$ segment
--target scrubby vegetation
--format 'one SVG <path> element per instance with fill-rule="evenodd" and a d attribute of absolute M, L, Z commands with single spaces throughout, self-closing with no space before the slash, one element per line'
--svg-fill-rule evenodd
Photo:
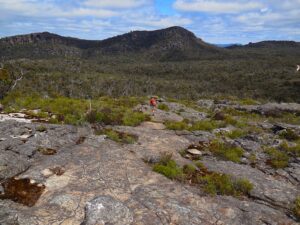
<path fill-rule="evenodd" d="M 183 171 L 172 158 L 172 155 L 170 154 L 165 154 L 167 153 L 163 154 L 162 155 L 158 164 L 157 162 L 153 167 L 153 171 L 160 173 L 167 177 L 171 179 L 175 179 L 179 180 L 182 179 L 183 175 Z"/>
<path fill-rule="evenodd" d="M 166 128 L 172 130 L 185 130 L 194 131 L 198 130 L 211 131 L 214 129 L 221 127 L 224 127 L 224 124 L 213 120 L 204 120 L 198 121 L 191 123 L 188 122 L 190 121 L 184 120 L 180 122 L 169 121 L 165 122 Z"/>
<path fill-rule="evenodd" d="M 153 171 L 160 173 L 167 177 L 171 179 L 177 180 L 181 182 L 188 182 L 194 185 L 197 185 L 202 188 L 206 192 L 212 195 L 230 195 L 235 196 L 248 195 L 253 188 L 253 185 L 246 179 L 236 179 L 226 174 L 222 174 L 208 171 L 206 167 L 200 162 L 195 163 L 195 165 L 191 164 L 184 165 L 183 167 L 178 166 L 174 160 L 173 160 L 171 155 L 165 154 L 161 157 L 161 160 L 153 166 Z"/>
<path fill-rule="evenodd" d="M 283 142 L 280 146 L 281 149 L 289 154 L 290 154 L 295 157 L 299 157 L 300 155 L 300 141 L 297 142 L 293 144 L 295 145 L 291 146 L 288 146 L 290 145 L 286 142 Z"/>
<path fill-rule="evenodd" d="M 279 149 L 273 148 L 267 148 L 265 152 L 269 155 L 270 159 L 266 162 L 276 169 L 283 168 L 284 168 L 288 166 L 289 156 L 284 152 L 277 150 Z"/>
<path fill-rule="evenodd" d="M 292 48 L 278 52 L 270 50 L 256 48 L 256 53 L 254 49 L 240 49 L 232 50 L 233 54 L 226 55 L 221 61 L 219 57 L 207 57 L 203 59 L 179 60 L 166 59 L 159 61 L 148 58 L 144 60 L 135 55 L 112 56 L 106 55 L 93 58 L 62 57 L 39 57 L 38 60 L 33 59 L 19 60 L 17 56 L 14 61 L 5 61 L 3 66 L 7 70 L 9 79 L 4 82 L 0 81 L 0 98 L 8 91 L 12 81 L 16 78 L 22 69 L 27 73 L 15 89 L 27 94 L 37 92 L 51 97 L 62 96 L 73 98 L 97 98 L 101 96 L 143 96 L 155 94 L 172 98 L 193 100 L 209 96 L 224 97 L 237 96 L 244 99 L 241 104 L 253 104 L 256 102 L 247 98 L 283 101 L 299 101 L 299 77 L 294 71 L 294 67 L 299 61 L 299 53 Z M 33 50 L 24 54 L 21 58 L 29 57 Z M 3 48 L 0 52 L 4 54 L 9 48 Z"/>
<path fill-rule="evenodd" d="M 217 194 L 222 195 L 231 195 L 233 196 L 248 195 L 251 190 L 253 189 L 253 185 L 246 179 L 234 179 L 228 175 L 224 174 L 214 173 L 210 174 L 200 178 L 200 182 L 204 184 L 204 190 L 208 193 L 213 195 Z"/>
<path fill-rule="evenodd" d="M 300 196 L 298 196 L 295 201 L 294 204 L 293 211 L 295 216 L 300 220 Z"/>
<path fill-rule="evenodd" d="M 169 111 L 170 110 L 168 106 L 169 105 L 163 104 L 158 104 L 158 109 L 166 111 Z"/>
<path fill-rule="evenodd" d="M 214 155 L 221 158 L 225 160 L 233 161 L 234 162 L 239 163 L 241 158 L 242 157 L 244 152 L 242 148 L 230 146 L 231 145 L 218 141 L 220 140 L 213 140 L 210 144 L 208 148 Z"/>
<path fill-rule="evenodd" d="M 294 132 L 294 131 L 290 129 L 288 129 L 284 130 L 281 134 L 280 132 L 280 137 L 285 138 L 287 140 L 292 141 L 296 141 L 296 140 L 300 139 L 299 135 Z"/>
<path fill-rule="evenodd" d="M 237 129 L 234 130 L 226 134 L 226 136 L 232 139 L 236 139 L 246 135 L 247 133 L 245 130 Z"/>
<path fill-rule="evenodd" d="M 40 132 L 44 132 L 48 130 L 47 129 L 45 126 L 41 125 L 37 127 L 36 130 Z"/>
<path fill-rule="evenodd" d="M 52 123 L 81 124 L 85 122 L 96 123 L 102 123 L 106 125 L 117 125 L 136 126 L 142 122 L 149 119 L 149 117 L 140 112 L 133 111 L 134 106 L 142 102 L 143 98 L 128 97 L 120 98 L 102 97 L 91 101 L 83 99 L 75 99 L 63 97 L 49 98 L 44 98 L 39 95 L 23 96 L 19 93 L 15 93 L 9 95 L 3 99 L 2 103 L 5 105 L 5 110 L 8 112 L 20 111 L 22 109 L 31 110 L 38 109 L 42 110 L 39 114 L 43 113 L 43 118 L 47 115 Z M 92 110 L 90 110 L 90 105 L 91 103 Z"/>
<path fill-rule="evenodd" d="M 190 126 L 189 125 L 186 121 L 176 122 L 172 121 L 168 121 L 164 123 L 167 129 L 174 130 L 188 130 Z"/>
<path fill-rule="evenodd" d="M 96 131 L 96 134 L 99 135 L 105 135 L 110 139 L 116 142 L 122 143 L 125 144 L 131 144 L 135 143 L 138 139 L 138 137 L 134 135 L 110 129 L 102 129 L 104 130 L 100 130 Z"/>

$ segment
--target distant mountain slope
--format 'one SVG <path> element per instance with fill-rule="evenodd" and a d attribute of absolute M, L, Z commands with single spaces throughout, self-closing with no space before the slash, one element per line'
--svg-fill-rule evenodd
<path fill-rule="evenodd" d="M 151 58 L 169 60 L 179 60 L 199 58 L 215 56 L 224 52 L 224 50 L 204 42 L 196 37 L 192 32 L 180 27 L 171 27 L 166 29 L 151 31 L 136 31 L 99 41 L 93 41 L 61 36 L 47 32 L 9 37 L 0 39 L 0 56 L 7 58 L 44 58 L 56 56 L 72 56 L 89 58 L 106 55 L 119 55 L 128 54 L 132 55 L 136 54 Z"/>
<path fill-rule="evenodd" d="M 285 55 L 290 54 L 298 57 L 300 54 L 300 46 L 299 42 L 289 41 L 266 41 L 244 45 L 218 46 L 207 43 L 197 37 L 191 32 L 181 27 L 176 26 L 164 29 L 151 31 L 135 31 L 103 40 L 84 40 L 76 38 L 62 36 L 46 32 L 8 37 L 0 39 L 0 58 L 5 59 L 16 59 L 20 58 L 39 59 L 64 58 L 104 59 L 110 61 L 118 59 L 133 61 L 177 61 L 207 59 L 234 59 L 244 58 L 246 59 L 259 57 L 262 58 L 268 58 L 273 55 Z"/>
<path fill-rule="evenodd" d="M 276 49 L 285 48 L 293 48 L 295 47 L 300 48 L 300 44 L 299 42 L 291 41 L 263 41 L 255 43 L 250 42 L 249 44 L 243 45 L 233 45 L 226 47 L 230 49 L 237 48 L 278 48 Z"/>

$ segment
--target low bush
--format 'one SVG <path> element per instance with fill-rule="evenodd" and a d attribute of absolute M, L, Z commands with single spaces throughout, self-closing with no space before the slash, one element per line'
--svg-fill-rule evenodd
<path fill-rule="evenodd" d="M 295 157 L 300 157 L 300 141 L 299 141 L 293 146 L 289 146 L 287 142 L 283 142 L 280 146 L 281 149 L 286 152 L 290 154 Z"/>
<path fill-rule="evenodd" d="M 37 127 L 36 126 L 36 131 L 40 132 L 44 132 L 48 130 L 47 129 L 45 126 L 41 125 Z"/>
<path fill-rule="evenodd" d="M 175 161 L 171 159 L 171 155 L 168 155 L 166 154 L 162 156 L 159 163 L 156 163 L 153 167 L 153 171 L 162 174 L 170 179 L 181 179 L 183 175 L 183 170 L 177 165 Z"/>
<path fill-rule="evenodd" d="M 172 130 L 187 130 L 189 129 L 189 125 L 184 121 L 178 122 L 170 121 L 168 121 L 164 123 L 167 129 Z"/>
<path fill-rule="evenodd" d="M 286 130 L 280 133 L 280 137 L 283 138 L 284 138 L 289 141 L 295 141 L 299 139 L 300 138 L 298 134 L 292 130 L 290 129 L 286 129 Z"/>
<path fill-rule="evenodd" d="M 111 129 L 104 129 L 106 130 L 96 132 L 97 135 L 103 134 L 107 135 L 108 138 L 116 142 L 122 143 L 125 144 L 132 144 L 136 142 L 138 138 L 134 135 L 128 134 L 123 132 L 119 132 Z"/>
<path fill-rule="evenodd" d="M 240 129 L 236 129 L 226 134 L 226 136 L 232 139 L 236 139 L 246 135 L 248 133 L 245 131 Z"/>
<path fill-rule="evenodd" d="M 233 147 L 221 142 L 217 140 L 213 140 L 210 144 L 208 148 L 214 155 L 223 159 L 238 163 L 240 162 L 240 160 L 244 153 L 243 149 L 239 147 Z"/>
<path fill-rule="evenodd" d="M 284 168 L 288 166 L 289 156 L 284 152 L 282 152 L 278 150 L 275 148 L 267 148 L 265 152 L 269 155 L 270 159 L 266 162 L 276 169 L 283 168 Z"/>
<path fill-rule="evenodd" d="M 256 101 L 256 100 L 248 98 L 243 99 L 239 100 L 239 104 L 244 105 L 256 105 L 260 103 Z"/>
<path fill-rule="evenodd" d="M 192 175 L 196 172 L 196 168 L 195 166 L 191 164 L 186 164 L 188 165 L 184 165 L 183 168 L 183 172 L 187 177 L 194 176 Z"/>
<path fill-rule="evenodd" d="M 170 110 L 168 106 L 169 105 L 163 104 L 159 104 L 158 107 L 158 109 L 165 111 L 169 112 L 168 111 Z"/>
<path fill-rule="evenodd" d="M 234 182 L 234 186 L 236 191 L 236 194 L 240 195 L 245 194 L 249 195 L 251 190 L 253 189 L 253 184 L 248 180 L 244 178 L 242 179 L 238 179 Z"/>
<path fill-rule="evenodd" d="M 256 154 L 255 153 L 251 153 L 249 157 L 249 160 L 251 164 L 256 164 L 257 160 Z"/>
<path fill-rule="evenodd" d="M 122 125 L 135 126 L 148 119 L 142 112 L 134 112 L 132 108 L 144 100 L 140 98 L 129 97 L 125 98 L 120 98 L 102 97 L 98 99 L 94 99 L 92 102 L 92 110 L 90 110 L 90 101 L 83 99 L 73 99 L 64 97 L 50 98 L 44 98 L 38 95 L 24 96 L 23 96 L 16 93 L 9 95 L 2 101 L 7 111 L 19 111 L 24 108 L 28 110 L 39 109 L 43 112 L 43 117 L 48 115 L 50 113 L 58 116 L 58 121 L 53 121 L 56 123 L 59 121 L 69 124 L 77 125 L 85 122 L 94 123 L 102 123 L 108 125 Z"/>
<path fill-rule="evenodd" d="M 149 117 L 148 117 L 144 114 L 140 112 L 132 112 L 132 110 L 127 110 L 124 114 L 122 120 L 122 124 L 126 126 L 136 126 L 143 122 L 143 121 L 148 120 L 149 120 Z"/>
<path fill-rule="evenodd" d="M 200 120 L 202 121 L 198 121 L 192 124 L 192 126 L 188 129 L 191 131 L 199 130 L 208 131 L 212 131 L 212 130 L 220 127 L 220 123 L 217 122 L 212 120 Z"/>
<path fill-rule="evenodd" d="M 230 176 L 226 174 L 217 173 L 208 171 L 206 167 L 200 162 L 196 162 L 195 165 L 191 164 L 184 165 L 182 168 L 176 164 L 176 162 L 172 159 L 172 155 L 168 154 L 161 155 L 160 161 L 153 166 L 153 171 L 157 172 L 171 179 L 175 179 L 179 181 L 184 182 L 202 187 L 204 191 L 212 195 L 231 195 L 233 196 L 248 195 L 253 188 L 253 185 L 246 179 L 235 179 Z"/>
<path fill-rule="evenodd" d="M 246 179 L 235 179 L 228 175 L 227 174 L 211 173 L 199 178 L 199 182 L 203 185 L 204 191 L 212 195 L 229 195 L 234 196 L 249 195 L 250 191 L 254 188 L 251 182 Z"/>
<path fill-rule="evenodd" d="M 294 204 L 293 210 L 294 214 L 296 217 L 296 218 L 300 220 L 300 196 L 298 196 L 295 201 Z"/>

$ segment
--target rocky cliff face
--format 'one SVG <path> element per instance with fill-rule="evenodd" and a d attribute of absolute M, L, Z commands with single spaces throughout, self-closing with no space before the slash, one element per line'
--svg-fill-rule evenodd
<path fill-rule="evenodd" d="M 41 33 L 34 33 L 26 35 L 21 35 L 10 37 L 0 39 L 0 43 L 4 45 L 13 46 L 32 44 L 41 44 L 56 45 L 54 44 L 61 45 L 74 46 L 80 48 L 85 48 L 92 47 L 96 46 L 98 42 L 96 41 L 81 40 L 79 39 L 68 37 L 59 36 L 59 35 L 47 32 L 43 32 Z"/>

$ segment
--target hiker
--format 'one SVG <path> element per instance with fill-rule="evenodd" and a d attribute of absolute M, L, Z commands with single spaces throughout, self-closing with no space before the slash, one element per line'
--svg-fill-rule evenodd
<path fill-rule="evenodd" d="M 152 110 L 152 115 L 154 115 L 155 110 L 156 112 L 157 102 L 157 97 L 151 97 L 150 102 L 150 106 Z"/>

